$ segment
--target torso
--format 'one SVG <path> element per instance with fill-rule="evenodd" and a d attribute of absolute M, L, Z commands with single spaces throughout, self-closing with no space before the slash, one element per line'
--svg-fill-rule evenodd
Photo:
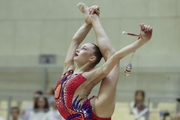
<path fill-rule="evenodd" d="M 46 120 L 47 118 L 47 112 L 39 111 L 38 112 L 32 111 L 30 114 L 30 118 L 28 119 L 33 120 Z"/>
<path fill-rule="evenodd" d="M 111 120 L 111 118 L 101 118 L 94 114 L 92 109 L 93 107 L 91 103 L 91 100 L 96 97 L 94 97 L 94 96 L 89 99 L 88 100 L 88 96 L 93 87 L 97 84 L 87 80 L 83 75 L 84 74 L 74 74 L 73 71 L 67 71 L 58 82 L 56 85 L 55 90 L 55 95 L 56 105 L 58 110 L 63 118 L 67 120 Z"/>
<path fill-rule="evenodd" d="M 90 89 L 94 88 L 93 87 L 90 82 L 87 81 L 86 78 L 83 77 L 82 74 L 73 74 L 73 71 L 69 71 L 64 74 L 64 75 L 58 82 L 55 89 L 55 96 L 57 107 L 63 117 L 70 120 L 73 117 L 79 116 L 80 119 L 80 117 L 84 117 L 84 119 L 86 119 L 90 118 L 91 115 L 90 114 L 91 106 L 89 105 L 85 105 L 90 101 L 86 98 L 89 94 Z"/>

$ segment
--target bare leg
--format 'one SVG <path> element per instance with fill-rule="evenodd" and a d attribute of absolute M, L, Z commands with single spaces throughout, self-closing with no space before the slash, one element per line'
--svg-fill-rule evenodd
<path fill-rule="evenodd" d="M 116 88 L 119 76 L 119 71 L 120 73 L 119 66 L 119 62 L 106 77 L 105 77 L 101 83 L 101 84 L 97 98 L 95 101 L 95 113 L 100 117 L 102 117 L 106 118 L 111 117 L 114 111 L 115 105 L 116 92 Z M 100 22 L 99 17 L 96 16 L 96 18 L 92 20 L 92 24 L 95 32 L 98 45 L 102 53 L 105 60 L 106 61 L 113 55 L 115 51 L 111 44 L 109 39 L 104 30 Z"/>
<path fill-rule="evenodd" d="M 97 98 L 94 101 L 94 110 L 95 114 L 100 117 L 107 118 L 111 117 L 114 111 L 116 94 L 116 88 L 119 76 L 119 64 L 117 64 L 112 70 L 103 80 L 101 83 L 101 84 Z M 98 17 L 97 16 L 91 20 L 96 36 L 97 43 L 106 62 L 115 52 L 115 51 L 111 43 L 102 26 Z M 83 4 L 82 5 L 78 4 L 82 7 L 81 8 L 80 10 L 85 14 L 85 20 L 87 16 L 88 17 L 86 10 L 81 10 L 87 8 L 87 6 Z"/>

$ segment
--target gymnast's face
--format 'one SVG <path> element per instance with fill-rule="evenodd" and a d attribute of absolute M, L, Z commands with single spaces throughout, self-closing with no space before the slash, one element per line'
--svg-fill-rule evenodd
<path fill-rule="evenodd" d="M 90 43 L 85 43 L 87 44 L 83 44 L 80 48 L 77 49 L 75 53 L 74 60 L 77 64 L 82 65 L 83 65 L 89 62 L 90 63 L 94 63 L 96 59 L 96 57 L 94 55 L 94 45 Z"/>

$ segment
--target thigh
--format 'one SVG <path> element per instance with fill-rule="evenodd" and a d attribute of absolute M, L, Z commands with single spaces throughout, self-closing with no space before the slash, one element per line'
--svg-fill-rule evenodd
<path fill-rule="evenodd" d="M 103 80 L 101 83 L 101 84 L 98 95 L 94 100 L 94 111 L 98 116 L 103 117 L 111 117 L 114 111 L 115 106 L 116 92 L 116 87 L 118 82 L 119 76 L 119 64 L 117 64 L 112 70 Z"/>

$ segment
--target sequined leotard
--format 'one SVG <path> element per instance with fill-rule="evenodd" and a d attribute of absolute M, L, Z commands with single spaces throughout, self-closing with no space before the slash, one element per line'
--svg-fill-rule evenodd
<path fill-rule="evenodd" d="M 71 76 L 73 73 L 73 71 L 71 70 L 67 72 L 66 72 L 58 82 L 56 85 L 55 90 L 55 96 L 56 104 L 57 108 L 60 113 L 64 118 L 64 119 L 69 120 L 111 120 L 111 118 L 100 118 L 93 113 L 92 111 L 92 107 L 90 103 L 91 98 L 82 103 L 82 99 L 78 96 L 74 96 L 77 97 L 73 100 L 74 95 L 76 90 L 82 83 L 86 81 L 86 78 L 83 77 L 82 74 L 77 75 L 71 78 Z"/>

